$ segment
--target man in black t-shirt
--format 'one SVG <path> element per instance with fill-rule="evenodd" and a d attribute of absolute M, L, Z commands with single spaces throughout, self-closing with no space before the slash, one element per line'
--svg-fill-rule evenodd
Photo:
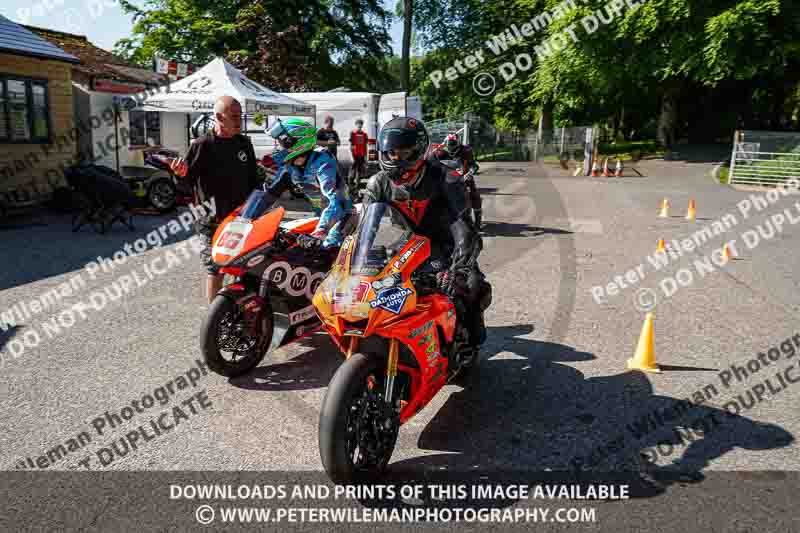
<path fill-rule="evenodd" d="M 185 158 L 179 158 L 173 161 L 171 168 L 175 174 L 186 179 L 193 187 L 200 202 L 213 198 L 216 206 L 216 216 L 205 220 L 198 220 L 197 231 L 204 242 L 205 248 L 201 254 L 208 273 L 206 290 L 209 305 L 222 287 L 223 277 L 211 258 L 212 238 L 219 222 L 247 199 L 249 195 L 259 184 L 254 149 L 250 140 L 241 134 L 241 105 L 231 96 L 223 96 L 216 101 L 214 111 L 216 120 L 214 130 L 194 140 Z"/>
<path fill-rule="evenodd" d="M 334 121 L 333 116 L 327 115 L 324 122 L 325 127 L 318 130 L 317 137 L 317 144 L 328 149 L 328 150 L 334 158 L 338 160 L 338 148 L 341 143 L 340 138 L 337 131 L 333 129 Z"/>

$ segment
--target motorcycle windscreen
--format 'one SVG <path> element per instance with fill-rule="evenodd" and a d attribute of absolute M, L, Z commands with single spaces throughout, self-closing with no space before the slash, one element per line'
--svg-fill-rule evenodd
<path fill-rule="evenodd" d="M 414 236 L 413 231 L 403 215 L 388 203 L 373 203 L 366 207 L 362 213 L 360 221 L 355 233 L 355 249 L 350 264 L 350 274 L 356 276 L 372 276 L 376 275 L 385 268 L 390 260 L 402 250 Z"/>

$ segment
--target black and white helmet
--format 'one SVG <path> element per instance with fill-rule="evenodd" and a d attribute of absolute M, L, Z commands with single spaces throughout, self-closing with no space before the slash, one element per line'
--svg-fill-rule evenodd
<path fill-rule="evenodd" d="M 427 130 L 423 122 L 414 118 L 406 117 L 396 117 L 385 124 L 379 134 L 377 142 L 378 148 L 379 162 L 383 170 L 392 171 L 399 176 L 407 173 L 416 173 L 424 163 L 428 151 L 430 140 Z M 393 160 L 390 156 L 394 151 L 402 154 L 400 158 Z"/>

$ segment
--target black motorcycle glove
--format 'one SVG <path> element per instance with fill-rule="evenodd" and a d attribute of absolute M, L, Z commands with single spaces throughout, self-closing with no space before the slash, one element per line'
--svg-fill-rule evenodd
<path fill-rule="evenodd" d="M 309 235 L 302 234 L 297 237 L 297 242 L 300 247 L 306 250 L 311 251 L 318 251 L 322 248 L 323 240 Z"/>
<path fill-rule="evenodd" d="M 468 277 L 462 270 L 450 270 L 437 273 L 437 279 L 439 290 L 450 297 L 451 299 L 462 298 L 469 295 L 469 288 Z"/>

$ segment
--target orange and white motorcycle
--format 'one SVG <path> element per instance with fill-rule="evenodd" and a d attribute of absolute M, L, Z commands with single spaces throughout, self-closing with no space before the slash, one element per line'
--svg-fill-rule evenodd
<path fill-rule="evenodd" d="M 335 483 L 346 483 L 379 473 L 388 463 L 394 449 L 399 428 L 425 406 L 451 378 L 466 375 L 478 362 L 460 360 L 469 339 L 467 329 L 458 322 L 455 305 L 440 289 L 438 258 L 431 258 L 431 244 L 428 238 L 415 234 L 400 211 L 385 203 L 373 203 L 362 209 L 357 230 L 345 240 L 331 271 L 314 294 L 313 303 L 326 331 L 347 358 L 332 378 L 324 399 L 319 422 L 319 448 L 324 469 Z"/>
<path fill-rule="evenodd" d="M 268 353 L 319 330 L 321 325 L 311 303 L 312 296 L 328 271 L 338 248 L 310 253 L 297 244 L 298 236 L 311 233 L 316 227 L 319 218 L 309 218 L 283 223 L 284 207 L 273 208 L 266 190 L 255 190 L 243 205 L 235 210 L 220 224 L 213 237 L 212 260 L 221 267 L 221 272 L 234 279 L 218 293 L 212 304 L 201 328 L 201 350 L 208 367 L 220 374 L 231 377 L 243 374 L 255 368 Z"/>

